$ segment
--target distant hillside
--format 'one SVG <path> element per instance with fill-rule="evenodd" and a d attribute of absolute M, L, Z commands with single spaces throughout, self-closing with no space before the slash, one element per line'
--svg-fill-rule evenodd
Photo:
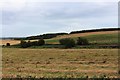
<path fill-rule="evenodd" d="M 51 39 L 46 39 L 46 43 L 49 44 L 59 44 L 59 40 L 65 38 L 70 38 L 77 39 L 78 37 L 82 37 L 88 39 L 89 42 L 93 44 L 109 44 L 114 45 L 118 44 L 118 30 L 114 30 L 116 31 L 103 31 L 93 32 L 79 33 L 72 34 L 59 36 L 55 37 Z"/>
<path fill-rule="evenodd" d="M 36 36 L 32 36 L 25 38 L 14 38 L 15 39 L 17 40 L 13 40 L 13 38 L 10 38 L 12 39 L 2 40 L 0 41 L 2 44 L 0 45 L 4 44 L 5 45 L 6 43 L 10 43 L 11 45 L 18 44 L 19 44 L 21 39 L 30 40 L 31 38 L 31 41 L 34 41 L 38 39 L 43 38 L 45 39 L 46 44 L 59 44 L 59 40 L 65 38 L 70 38 L 77 39 L 79 37 L 83 37 L 87 39 L 88 39 L 89 42 L 93 44 L 103 44 L 101 45 L 106 44 L 114 45 L 118 44 L 118 31 L 120 31 L 120 29 L 118 28 L 113 28 L 109 29 L 101 29 L 91 30 L 77 31 L 75 33 L 75 31 L 68 34 L 69 33 L 61 33 L 47 34 L 40 35 Z"/>
<path fill-rule="evenodd" d="M 113 31 L 120 30 L 120 28 L 105 28 L 103 29 L 97 29 L 87 30 L 75 31 L 70 32 L 70 34 L 83 33 L 90 32 L 94 32 L 107 31 Z"/>
<path fill-rule="evenodd" d="M 46 34 L 34 36 L 26 37 L 27 41 L 29 39 L 30 40 L 39 39 L 43 38 L 41 39 L 48 39 L 56 37 L 60 35 L 67 35 L 69 33 L 49 33 L 51 34 Z"/>
<path fill-rule="evenodd" d="M 26 40 L 30 39 L 28 40 L 41 39 L 39 38 L 45 39 L 49 39 L 54 38 L 58 36 L 61 36 L 66 35 L 66 36 L 71 34 L 82 33 L 96 32 L 107 31 L 113 31 L 120 30 L 120 28 L 107 28 L 103 29 L 97 29 L 85 30 L 77 31 L 73 31 L 69 33 L 53 33 L 40 35 L 34 36 L 30 36 L 25 38 Z"/>

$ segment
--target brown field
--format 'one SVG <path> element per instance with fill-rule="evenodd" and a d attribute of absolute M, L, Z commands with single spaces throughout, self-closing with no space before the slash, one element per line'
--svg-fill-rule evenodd
<path fill-rule="evenodd" d="M 118 49 L 29 49 L 11 48 L 3 48 L 2 51 L 3 51 L 2 58 L 3 75 L 1 75 L 5 78 L 6 77 L 28 77 L 30 76 L 35 77 L 54 78 L 58 77 L 69 78 L 69 77 L 74 78 L 79 78 L 87 76 L 92 77 L 92 78 L 96 76 L 97 77 L 103 76 L 104 75 L 108 77 L 116 77 L 118 76 L 117 71 L 118 73 Z"/>

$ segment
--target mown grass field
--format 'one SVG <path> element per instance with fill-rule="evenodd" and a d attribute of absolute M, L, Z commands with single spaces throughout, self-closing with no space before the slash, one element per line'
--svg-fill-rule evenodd
<path fill-rule="evenodd" d="M 2 51 L 2 63 L 3 75 L 1 75 L 5 78 L 6 77 L 10 78 L 11 77 L 26 77 L 33 76 L 31 77 L 54 78 L 60 78 L 58 77 L 67 78 L 82 78 L 88 76 L 93 78 L 105 76 L 110 77 L 116 77 L 118 76 L 117 71 L 118 73 L 118 49 L 30 49 L 12 48 L 3 48 Z"/>
<path fill-rule="evenodd" d="M 109 77 L 111 78 L 119 76 L 118 75 L 118 49 L 116 48 L 112 49 L 108 48 L 104 49 L 105 48 L 100 49 L 98 48 L 94 48 L 96 44 L 101 45 L 114 45 L 118 44 L 118 31 L 106 31 L 102 32 L 96 32 L 84 33 L 72 34 L 60 36 L 50 39 L 45 39 L 45 41 L 46 45 L 40 46 L 33 46 L 25 49 L 21 48 L 17 45 L 15 45 L 20 43 L 20 41 L 18 40 L 2 40 L 0 45 L 4 45 L 7 43 L 9 43 L 14 46 L 7 47 L 3 47 L 2 50 L 2 69 L 3 75 L 2 75 L 5 79 L 6 77 L 8 78 L 23 77 L 27 78 L 31 76 L 32 77 L 41 78 L 39 77 L 46 78 L 83 78 L 87 76 L 91 77 L 90 78 Z M 91 49 L 87 48 L 80 48 L 80 46 L 77 46 L 71 49 L 62 49 L 62 45 L 57 45 L 59 44 L 59 40 L 65 38 L 72 38 L 76 40 L 78 37 L 82 37 L 87 39 L 91 45 L 86 46 L 88 47 L 91 46 Z M 30 41 L 34 41 L 36 40 L 32 40 Z"/>

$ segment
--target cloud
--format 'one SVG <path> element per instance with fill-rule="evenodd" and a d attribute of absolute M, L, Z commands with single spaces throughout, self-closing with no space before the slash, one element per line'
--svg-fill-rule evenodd
<path fill-rule="evenodd" d="M 116 2 L 41 2 L 32 2 L 25 0 L 18 5 L 16 5 L 18 2 L 14 5 L 14 3 L 12 6 L 10 5 L 6 7 L 3 8 L 2 13 L 2 18 L 3 24 L 2 22 L 3 28 L 3 36 L 26 36 L 30 35 L 46 33 L 53 32 L 62 32 L 64 31 L 69 32 L 73 30 L 91 29 L 94 28 L 113 27 L 117 27 L 117 7 L 118 7 Z M 9 4 L 11 3 L 6 3 Z"/>

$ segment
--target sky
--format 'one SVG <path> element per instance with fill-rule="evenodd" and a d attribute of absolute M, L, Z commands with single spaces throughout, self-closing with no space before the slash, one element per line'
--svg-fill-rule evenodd
<path fill-rule="evenodd" d="M 2 30 L 0 33 L 1 34 L 0 37 L 23 37 L 35 35 L 38 35 L 46 33 L 50 33 L 67 32 L 83 30 L 90 29 L 110 28 L 117 28 L 118 26 L 118 4 L 117 0 L 93 0 L 89 1 L 89 0 L 84 1 L 84 0 L 79 1 L 75 0 L 76 1 L 71 0 L 67 1 L 68 0 L 60 1 L 55 1 L 53 0 L 48 2 L 48 0 L 43 1 L 37 0 L 5 0 L 1 3 L 0 4 L 0 17 L 3 19 L 0 19 L 0 28 Z"/>

